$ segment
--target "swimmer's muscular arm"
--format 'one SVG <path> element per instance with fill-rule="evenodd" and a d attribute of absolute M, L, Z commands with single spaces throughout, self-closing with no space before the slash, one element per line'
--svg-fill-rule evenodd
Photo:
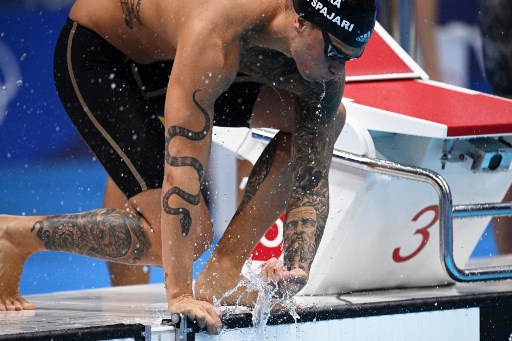
<path fill-rule="evenodd" d="M 315 256 L 323 234 L 329 211 L 329 190 L 328 177 L 335 138 L 333 118 L 334 113 L 329 113 L 327 109 L 321 113 L 323 117 L 319 118 L 315 112 L 318 110 L 317 103 L 304 99 L 299 99 L 296 110 L 297 114 L 294 137 L 295 159 L 294 182 L 291 195 L 284 227 L 284 263 L 290 269 L 300 269 L 309 275 L 310 268 Z M 339 95 L 342 91 L 341 86 L 331 83 L 332 87 Z"/>
<path fill-rule="evenodd" d="M 284 229 L 284 257 L 285 265 L 290 269 L 300 269 L 308 274 L 325 228 L 329 209 L 329 198 L 328 175 L 333 150 L 335 133 L 333 120 L 340 104 L 344 86 L 344 81 L 333 81 L 325 83 L 325 93 L 323 84 L 319 82 L 307 82 L 301 77 L 292 60 L 278 53 L 259 49 L 251 49 L 242 59 L 241 70 L 255 76 L 269 84 L 273 84 L 297 94 L 296 119 L 293 144 L 294 167 L 292 192 L 289 201 Z"/>
<path fill-rule="evenodd" d="M 199 236 L 198 224 L 206 224 L 209 219 L 205 213 L 204 204 L 201 198 L 200 185 L 210 152 L 214 101 L 234 78 L 238 69 L 239 43 L 225 39 L 203 27 L 187 29 L 187 38 L 179 43 L 167 92 L 165 110 L 165 155 L 164 178 L 162 186 L 162 258 L 164 277 L 170 312 L 186 313 L 193 321 L 199 313 L 204 315 L 204 308 L 209 309 L 211 317 L 214 313 L 210 305 L 205 302 L 199 302 L 192 299 L 192 266 L 195 244 Z M 197 308 L 197 314 L 192 311 Z"/>

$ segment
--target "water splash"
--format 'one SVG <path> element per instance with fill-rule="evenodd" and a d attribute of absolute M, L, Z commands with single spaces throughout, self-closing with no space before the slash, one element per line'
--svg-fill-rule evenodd
<path fill-rule="evenodd" d="M 317 106 L 318 110 L 316 111 L 316 115 L 321 116 L 322 114 L 322 103 L 326 95 L 326 86 L 325 82 L 322 82 L 322 85 L 323 89 L 321 95 L 320 93 L 320 97 L 319 102 Z"/>
<path fill-rule="evenodd" d="M 222 300 L 230 296 L 242 288 L 244 289 L 242 294 L 238 298 L 235 306 L 225 311 L 229 314 L 237 314 L 248 309 L 240 305 L 240 301 L 243 294 L 257 291 L 258 295 L 255 305 L 251 312 L 252 318 L 253 328 L 250 333 L 246 334 L 246 340 L 261 340 L 265 339 L 267 322 L 270 317 L 273 310 L 278 310 L 286 311 L 294 318 L 295 322 L 300 318 L 295 308 L 296 304 L 293 296 L 284 283 L 270 282 L 265 281 L 260 275 L 261 267 L 256 267 L 252 266 L 252 260 L 248 260 L 247 264 L 246 279 L 240 280 L 235 287 L 228 291 L 219 299 L 213 298 L 215 309 L 220 309 Z"/>

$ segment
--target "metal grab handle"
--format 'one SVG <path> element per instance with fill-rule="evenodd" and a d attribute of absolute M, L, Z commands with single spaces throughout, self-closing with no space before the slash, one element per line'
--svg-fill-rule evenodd
<path fill-rule="evenodd" d="M 512 278 L 512 265 L 488 268 L 461 269 L 455 263 L 453 253 L 453 218 L 462 218 L 488 216 L 507 216 L 512 215 L 512 202 L 488 204 L 459 205 L 453 206 L 450 187 L 444 178 L 436 172 L 428 169 L 391 162 L 386 160 L 374 159 L 346 152 L 336 150 L 333 154 L 333 158 L 348 166 L 367 171 L 409 179 L 428 183 L 433 186 L 439 196 L 440 255 L 442 266 L 450 277 L 456 281 L 463 282 L 470 282 L 508 279 Z"/>
<path fill-rule="evenodd" d="M 199 326 L 194 322 L 189 320 L 186 315 L 182 314 L 175 313 L 169 318 L 163 318 L 161 322 L 162 325 L 169 325 L 175 327 L 175 341 L 195 341 L 195 333 L 199 332 L 200 330 Z"/>

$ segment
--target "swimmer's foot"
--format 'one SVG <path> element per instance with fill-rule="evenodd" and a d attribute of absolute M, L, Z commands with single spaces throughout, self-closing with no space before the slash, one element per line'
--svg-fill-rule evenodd
<path fill-rule="evenodd" d="M 11 234 L 9 230 L 9 224 L 10 216 L 0 215 L 0 311 L 8 311 L 31 310 L 35 310 L 35 305 L 30 303 L 21 296 L 18 289 L 23 267 L 25 262 L 31 253 L 23 251 L 10 240 Z"/>

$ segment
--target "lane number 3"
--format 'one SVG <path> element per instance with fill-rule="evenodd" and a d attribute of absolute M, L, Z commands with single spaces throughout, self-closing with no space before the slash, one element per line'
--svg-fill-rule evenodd
<path fill-rule="evenodd" d="M 432 219 L 429 224 L 424 227 L 420 228 L 415 231 L 414 235 L 420 235 L 422 238 L 420 244 L 415 251 L 408 255 L 404 256 L 401 253 L 401 249 L 402 248 L 398 247 L 393 250 L 392 257 L 393 261 L 400 263 L 406 262 L 417 256 L 423 249 L 427 244 L 430 237 L 430 233 L 429 229 L 436 223 L 439 217 L 439 210 L 438 205 L 433 205 L 425 208 L 419 212 L 413 217 L 412 222 L 416 222 L 425 214 L 429 212 L 433 212 L 434 214 Z"/>

